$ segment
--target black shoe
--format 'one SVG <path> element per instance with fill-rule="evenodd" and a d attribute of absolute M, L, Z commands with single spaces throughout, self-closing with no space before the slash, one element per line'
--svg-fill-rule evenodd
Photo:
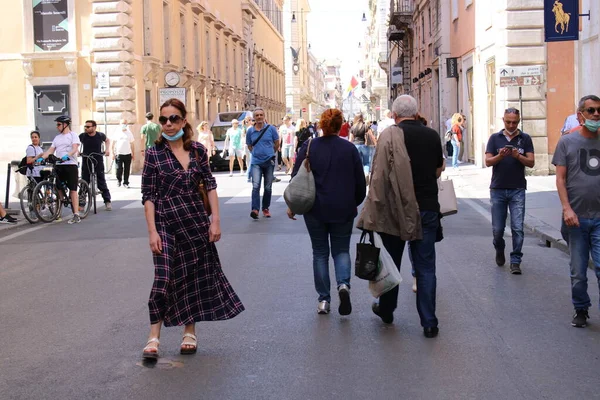
<path fill-rule="evenodd" d="M 575 314 L 571 323 L 572 327 L 584 328 L 587 324 L 587 319 L 589 319 L 588 309 L 575 309 Z"/>
<path fill-rule="evenodd" d="M 495 260 L 497 265 L 500 266 L 504 266 L 506 261 L 505 259 L 504 250 L 496 250 L 496 255 Z"/>
<path fill-rule="evenodd" d="M 423 329 L 423 333 L 426 338 L 434 338 L 438 335 L 439 331 L 439 328 L 437 327 L 426 327 L 424 328 Z"/>
<path fill-rule="evenodd" d="M 274 177 L 273 182 L 281 182 L 281 179 L 280 179 L 276 177 Z"/>
<path fill-rule="evenodd" d="M 18 221 L 15 218 L 8 214 L 7 213 L 4 217 L 0 217 L 0 224 L 10 224 L 12 225 L 17 224 Z"/>
<path fill-rule="evenodd" d="M 350 299 L 350 288 L 345 284 L 341 284 L 338 289 L 338 293 L 340 300 L 340 304 L 338 310 L 339 314 L 344 316 L 352 313 L 352 307 Z"/>
<path fill-rule="evenodd" d="M 118 182 L 117 185 L 119 187 L 121 187 L 121 182 Z"/>
<path fill-rule="evenodd" d="M 510 273 L 513 274 L 519 275 L 523 273 L 522 272 L 520 268 L 520 264 L 515 263 L 511 263 L 510 266 Z"/>
<path fill-rule="evenodd" d="M 252 210 L 250 214 L 250 217 L 255 220 L 257 220 L 259 217 L 258 210 Z"/>
<path fill-rule="evenodd" d="M 382 321 L 386 324 L 392 324 L 393 322 L 393 313 L 382 313 L 380 310 L 379 304 L 377 303 L 373 303 L 372 308 L 373 313 L 379 317 L 380 317 Z"/>

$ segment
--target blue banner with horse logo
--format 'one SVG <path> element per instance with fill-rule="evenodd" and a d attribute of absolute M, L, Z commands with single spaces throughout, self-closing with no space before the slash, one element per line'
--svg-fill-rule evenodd
<path fill-rule="evenodd" d="M 544 0 L 545 42 L 562 41 L 571 41 L 579 39 L 579 0 Z"/>

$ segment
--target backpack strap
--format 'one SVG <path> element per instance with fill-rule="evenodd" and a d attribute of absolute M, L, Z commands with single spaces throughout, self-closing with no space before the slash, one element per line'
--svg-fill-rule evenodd
<path fill-rule="evenodd" d="M 268 123 L 260 132 L 260 134 L 256 140 L 250 145 L 253 147 L 255 147 L 258 142 L 259 142 L 270 126 Z"/>

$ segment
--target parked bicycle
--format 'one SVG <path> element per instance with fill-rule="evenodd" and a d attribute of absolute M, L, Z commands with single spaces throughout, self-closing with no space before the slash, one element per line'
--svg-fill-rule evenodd
<path fill-rule="evenodd" d="M 61 208 L 63 205 L 67 208 L 71 206 L 71 202 L 66 184 L 58 179 L 55 166 L 61 163 L 57 160 L 53 162 L 48 161 L 39 164 L 43 165 L 50 166 L 48 178 L 38 183 L 33 190 L 32 196 L 33 200 L 33 208 L 37 216 L 42 222 L 49 223 L 57 219 L 61 213 Z M 82 220 L 87 216 L 91 208 L 92 200 L 92 193 L 86 181 L 79 179 L 78 183 L 79 205 L 80 210 L 79 215 Z"/>
<path fill-rule="evenodd" d="M 94 214 L 97 214 L 97 204 L 96 197 L 99 193 L 97 189 L 97 177 L 96 166 L 98 161 L 93 157 L 97 155 L 103 157 L 105 154 L 97 153 L 91 153 L 88 155 L 81 154 L 83 161 L 87 163 L 88 169 L 90 175 L 88 184 L 92 195 L 92 200 L 93 204 Z"/>
<path fill-rule="evenodd" d="M 27 176 L 27 185 L 22 188 L 19 194 L 20 206 L 23 214 L 29 223 L 33 224 L 39 222 L 39 219 L 34 209 L 34 204 L 33 197 L 34 189 L 38 182 L 35 178 L 31 176 Z M 29 168 L 25 166 L 21 168 Z M 44 170 L 40 171 L 41 174 Z"/>

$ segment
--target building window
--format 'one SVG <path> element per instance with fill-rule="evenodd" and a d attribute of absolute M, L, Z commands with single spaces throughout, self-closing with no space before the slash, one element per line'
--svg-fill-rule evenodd
<path fill-rule="evenodd" d="M 495 59 L 493 58 L 486 62 L 486 76 L 487 90 L 488 124 L 490 131 L 490 135 L 495 132 L 496 114 L 496 76 Z"/>
<path fill-rule="evenodd" d="M 459 14 L 458 0 L 451 0 L 451 11 L 452 21 L 458 20 Z"/>
<path fill-rule="evenodd" d="M 233 52 L 233 86 L 237 88 L 237 53 L 234 45 Z"/>
<path fill-rule="evenodd" d="M 151 43 L 152 32 L 150 28 L 151 24 L 151 14 L 150 0 L 143 0 L 143 14 L 144 44 L 144 53 L 146 56 L 150 56 L 152 52 L 152 48 Z"/>
<path fill-rule="evenodd" d="M 146 113 L 151 112 L 152 112 L 152 94 L 151 90 L 145 90 L 145 107 Z"/>
<path fill-rule="evenodd" d="M 212 75 L 211 55 L 210 36 L 210 29 L 206 29 L 205 36 L 206 59 L 206 76 L 210 78 Z"/>
<path fill-rule="evenodd" d="M 225 57 L 224 61 L 225 65 L 225 83 L 230 84 L 230 79 L 229 60 L 229 46 L 228 42 L 225 42 L 225 46 L 224 51 Z"/>
<path fill-rule="evenodd" d="M 195 101 L 195 108 L 196 120 L 199 121 L 201 120 L 200 113 L 200 99 L 196 98 Z"/>
<path fill-rule="evenodd" d="M 207 101 L 207 114 L 205 120 L 210 121 L 211 119 L 211 100 Z"/>
<path fill-rule="evenodd" d="M 185 15 L 182 13 L 180 13 L 180 29 L 181 51 L 181 65 L 183 68 L 187 68 L 187 64 L 186 43 L 186 32 Z"/>
<path fill-rule="evenodd" d="M 221 72 L 221 68 L 220 47 L 220 40 L 219 36 L 216 36 L 216 40 L 215 44 L 216 48 L 216 68 L 215 79 L 220 80 L 222 80 Z"/>
<path fill-rule="evenodd" d="M 196 73 L 200 73 L 200 47 L 199 28 L 198 23 L 196 20 L 194 23 L 194 33 L 193 31 L 194 39 L 194 69 Z"/>
<path fill-rule="evenodd" d="M 171 47 L 170 42 L 170 8 L 169 3 L 163 2 L 163 24 L 164 46 L 164 60 L 166 63 L 170 63 L 171 55 L 170 51 Z"/>

